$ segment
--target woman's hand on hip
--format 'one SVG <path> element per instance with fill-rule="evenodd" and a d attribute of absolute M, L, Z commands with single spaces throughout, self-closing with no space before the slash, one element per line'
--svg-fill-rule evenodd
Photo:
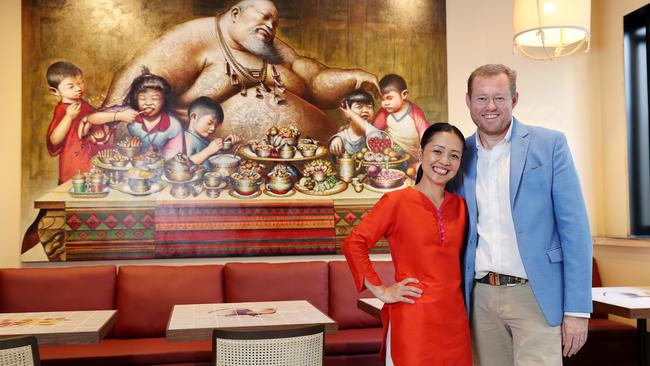
<path fill-rule="evenodd" d="M 411 304 L 415 303 L 414 298 L 420 298 L 422 295 L 422 290 L 416 287 L 407 285 L 410 283 L 419 283 L 419 280 L 415 278 L 407 278 L 388 287 L 382 286 L 376 286 L 366 283 L 366 285 L 376 297 L 385 303 L 392 303 L 403 302 Z"/>

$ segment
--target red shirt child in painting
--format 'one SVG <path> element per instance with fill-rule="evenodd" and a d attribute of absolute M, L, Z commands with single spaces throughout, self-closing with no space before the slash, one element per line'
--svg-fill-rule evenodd
<path fill-rule="evenodd" d="M 386 132 L 390 137 L 392 141 L 402 147 L 403 150 L 410 155 L 412 166 L 417 168 L 417 155 L 420 139 L 429 124 L 426 119 L 424 112 L 414 103 L 407 100 L 408 92 L 406 82 L 401 76 L 394 74 L 388 74 L 379 81 L 382 101 L 382 107 L 378 112 L 373 122 L 375 127 Z"/>
<path fill-rule="evenodd" d="M 85 83 L 81 69 L 68 62 L 60 61 L 49 66 L 46 75 L 50 92 L 61 98 L 54 111 L 53 118 L 49 125 L 46 138 L 48 153 L 52 156 L 59 156 L 59 174 L 58 185 L 68 180 L 78 171 L 84 172 L 89 170 L 92 166 L 91 160 L 92 156 L 102 149 L 111 147 L 111 129 L 107 126 L 91 126 L 84 122 L 86 116 L 93 112 L 94 108 L 83 99 L 85 91 Z"/>
<path fill-rule="evenodd" d="M 94 111 L 94 108 L 84 101 L 80 101 L 79 107 L 73 107 L 75 104 L 61 102 L 56 106 L 52 120 L 48 128 L 47 137 L 47 145 L 48 153 L 52 156 L 59 156 L 59 176 L 58 185 L 68 180 L 78 171 L 85 172 L 89 170 L 92 166 L 91 160 L 92 156 L 92 144 L 90 140 L 86 138 L 79 139 L 77 133 L 82 118 Z M 68 130 L 63 140 L 57 144 L 53 143 L 51 138 L 55 130 L 63 124 L 69 124 Z M 78 109 L 76 117 L 71 118 L 67 111 L 73 109 Z M 70 121 L 63 121 L 69 117 Z"/>

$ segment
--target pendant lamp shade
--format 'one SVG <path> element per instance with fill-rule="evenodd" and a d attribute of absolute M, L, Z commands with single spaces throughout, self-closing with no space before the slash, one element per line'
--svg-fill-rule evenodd
<path fill-rule="evenodd" d="M 536 60 L 554 60 L 574 53 L 580 49 L 585 47 L 585 52 L 589 52 L 591 0 L 513 0 L 513 36 L 514 51 Z"/>

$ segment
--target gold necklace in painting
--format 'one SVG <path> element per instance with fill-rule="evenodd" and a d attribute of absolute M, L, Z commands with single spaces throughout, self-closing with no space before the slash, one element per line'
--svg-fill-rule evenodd
<path fill-rule="evenodd" d="M 225 40 L 219 24 L 219 18 L 215 18 L 219 44 L 222 50 L 225 62 L 225 73 L 229 78 L 232 86 L 240 86 L 240 93 L 243 97 L 247 95 L 247 89 L 246 82 L 256 84 L 256 98 L 263 99 L 262 89 L 268 93 L 272 93 L 275 103 L 279 105 L 287 103 L 281 95 L 286 90 L 283 84 L 275 65 L 271 65 L 274 87 L 272 91 L 264 82 L 267 75 L 268 62 L 264 58 L 261 69 L 257 70 L 244 67 L 234 56 L 229 46 Z M 240 80 L 242 78 L 245 80 Z"/>

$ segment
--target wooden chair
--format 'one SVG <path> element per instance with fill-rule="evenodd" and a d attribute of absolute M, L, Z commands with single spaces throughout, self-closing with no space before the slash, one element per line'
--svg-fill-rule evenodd
<path fill-rule="evenodd" d="M 220 330 L 216 328 L 213 332 L 213 365 L 220 366 L 238 366 L 242 365 L 253 366 L 297 365 L 304 366 L 322 366 L 324 357 L 324 324 L 304 327 L 274 330 L 252 331 Z"/>
<path fill-rule="evenodd" d="M 38 349 L 38 343 L 36 337 L 32 336 L 25 337 L 4 339 L 0 339 L 0 366 L 40 366 L 40 359 Z"/>

